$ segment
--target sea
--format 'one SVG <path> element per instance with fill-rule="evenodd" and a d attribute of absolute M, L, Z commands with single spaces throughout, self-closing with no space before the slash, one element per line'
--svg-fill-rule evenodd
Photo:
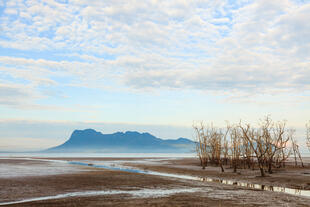
<path fill-rule="evenodd" d="M 22 152 L 0 152 L 0 157 L 30 157 L 53 158 L 68 157 L 66 158 L 75 157 L 86 157 L 92 158 L 96 157 L 109 158 L 192 158 L 197 157 L 196 153 L 44 153 Z M 310 153 L 301 153 L 302 157 L 307 158 L 305 157 L 310 158 Z"/>
<path fill-rule="evenodd" d="M 116 158 L 187 158 L 196 157 L 196 153 L 42 153 L 22 152 L 13 152 L 15 153 L 9 152 L 2 152 L 1 154 L 0 152 L 0 157 L 51 157 L 49 158 L 54 157 L 54 158 L 59 157 L 98 157 L 109 158 L 107 157 Z"/>

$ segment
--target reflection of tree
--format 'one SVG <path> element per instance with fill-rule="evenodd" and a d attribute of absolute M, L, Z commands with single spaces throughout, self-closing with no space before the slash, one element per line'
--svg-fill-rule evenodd
<path fill-rule="evenodd" d="M 270 191 L 274 191 L 274 187 L 272 186 L 270 186 Z"/>

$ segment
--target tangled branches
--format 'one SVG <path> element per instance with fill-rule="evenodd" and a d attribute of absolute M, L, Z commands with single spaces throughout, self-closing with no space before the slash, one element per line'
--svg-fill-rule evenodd
<path fill-rule="evenodd" d="M 269 116 L 259 122 L 258 126 L 254 127 L 247 123 L 244 125 L 241 121 L 239 124 L 231 125 L 227 123 L 225 128 L 218 128 L 213 126 L 213 124 L 205 125 L 201 122 L 197 125 L 192 125 L 195 131 L 196 145 L 196 151 L 201 163 L 203 169 L 209 165 L 220 166 L 223 173 L 224 169 L 223 165 L 230 165 L 234 172 L 241 167 L 252 169 L 258 167 L 262 176 L 265 176 L 265 172 L 273 173 L 273 168 L 278 168 L 285 167 L 285 162 L 293 151 L 296 165 L 299 158 L 303 167 L 302 160 L 299 151 L 299 147 L 294 136 L 295 131 L 291 129 L 287 129 L 285 121 L 279 122 L 273 122 Z M 307 134 L 308 144 L 310 147 L 310 127 L 307 127 Z"/>

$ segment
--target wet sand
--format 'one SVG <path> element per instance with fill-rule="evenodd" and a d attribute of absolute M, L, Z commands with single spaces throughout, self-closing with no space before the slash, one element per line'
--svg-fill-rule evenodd
<path fill-rule="evenodd" d="M 106 195 L 78 196 L 58 199 L 54 199 L 15 204 L 6 206 L 127 206 L 127 207 L 140 205 L 147 206 L 310 206 L 310 198 L 299 196 L 295 196 L 281 193 L 252 190 L 237 186 L 232 186 L 215 183 L 211 183 L 150 175 L 109 170 L 95 168 L 91 166 L 74 166 L 63 163 L 54 163 L 32 160 L 10 160 L 0 159 L 0 203 L 45 196 L 49 196 L 58 195 L 66 193 L 92 191 L 110 191 L 121 190 L 122 193 Z M 230 173 L 228 168 L 225 173 L 219 173 L 219 168 L 211 167 L 205 170 L 201 170 L 198 161 L 194 159 L 153 159 L 131 158 L 133 159 L 115 158 L 59 158 L 59 160 L 70 160 L 83 161 L 89 163 L 102 163 L 114 161 L 121 162 L 127 162 L 127 165 L 134 165 L 144 169 L 155 170 L 161 172 L 167 172 L 192 175 L 206 175 L 216 177 L 228 177 L 241 180 L 243 179 L 260 182 L 274 183 L 291 186 L 295 182 L 299 186 L 307 185 L 310 180 L 309 175 L 302 173 L 310 171 L 308 165 L 306 169 L 290 168 L 282 172 L 278 172 L 267 178 L 263 178 L 257 177 L 256 172 L 250 175 Z M 169 190 L 179 189 L 186 190 L 194 189 L 194 191 L 168 194 L 157 195 L 150 193 L 145 197 L 125 192 L 144 192 L 142 191 L 154 192 L 162 190 Z M 22 167 L 24 172 L 19 175 L 9 176 L 1 176 L 4 167 L 6 172 L 17 167 Z M 41 169 L 41 173 L 32 170 L 36 168 Z M 53 171 L 49 172 L 52 164 Z M 46 166 L 46 171 L 42 170 Z"/>
<path fill-rule="evenodd" d="M 293 163 L 287 163 L 286 168 L 274 169 L 272 174 L 266 173 L 266 177 L 261 177 L 260 173 L 258 169 L 253 170 L 245 169 L 238 169 L 236 174 L 229 166 L 224 166 L 226 172 L 222 173 L 220 167 L 209 166 L 204 170 L 202 170 L 197 159 L 189 158 L 185 158 L 183 159 L 179 159 L 162 161 L 157 163 L 153 162 L 152 164 L 126 163 L 126 165 L 131 166 L 138 167 L 146 170 L 150 170 L 171 173 L 181 174 L 185 174 L 195 176 L 214 178 L 229 179 L 237 181 L 242 181 L 251 183 L 256 184 L 273 185 L 283 187 L 310 190 L 310 158 L 304 158 L 305 165 L 303 168 L 300 166 L 295 167 Z"/>

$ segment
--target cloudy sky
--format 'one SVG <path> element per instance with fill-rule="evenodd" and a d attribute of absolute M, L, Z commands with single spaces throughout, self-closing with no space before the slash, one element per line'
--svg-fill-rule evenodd
<path fill-rule="evenodd" d="M 8 0 L 0 2 L 0 150 L 17 149 L 37 149 L 59 144 L 68 138 L 73 129 L 94 128 L 106 133 L 129 130 L 148 131 L 161 138 L 192 137 L 191 124 L 198 119 L 221 126 L 228 120 L 232 122 L 243 120 L 253 123 L 269 113 L 274 120 L 288 120 L 288 125 L 298 129 L 301 141 L 304 133 L 304 125 L 310 117 L 310 3 L 306 0 L 259 0 L 255 1 L 207 0 L 136 1 L 126 0 Z"/>

